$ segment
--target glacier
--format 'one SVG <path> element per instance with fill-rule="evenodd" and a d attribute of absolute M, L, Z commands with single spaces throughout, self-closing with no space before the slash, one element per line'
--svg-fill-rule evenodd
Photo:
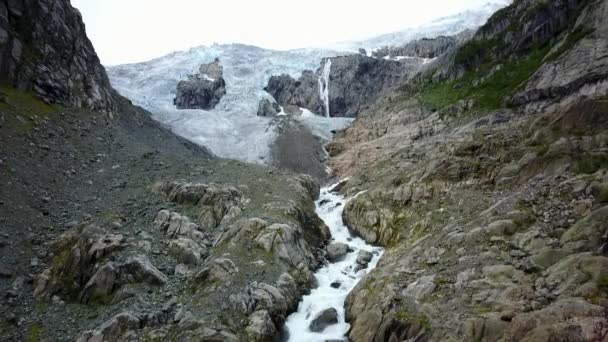
<path fill-rule="evenodd" d="M 302 70 L 309 69 L 316 70 L 324 56 L 337 56 L 340 52 L 321 49 L 303 49 L 291 51 L 276 51 L 240 44 L 216 44 L 211 46 L 202 46 L 174 53 L 146 62 L 108 67 L 108 73 L 112 84 L 120 93 L 128 98 L 134 103 L 150 111 L 155 119 L 167 126 L 177 134 L 206 147 L 218 156 L 256 163 L 269 163 L 270 145 L 276 136 L 272 118 L 257 117 L 259 100 L 272 97 L 263 90 L 271 76 L 285 73 L 297 78 Z M 196 71 L 201 64 L 213 61 L 217 57 L 223 65 L 227 93 L 213 110 L 177 110 L 173 103 L 177 83 Z M 312 120 L 308 119 L 303 120 L 316 125 L 317 130 L 324 127 L 339 128 L 349 123 L 344 120 Z"/>
<path fill-rule="evenodd" d="M 441 35 L 451 35 L 480 26 L 497 9 L 508 4 L 510 0 L 494 0 L 476 10 L 470 10 L 458 15 L 442 18 L 416 28 L 357 42 L 348 42 L 328 47 L 315 47 L 284 51 L 271 50 L 243 44 L 218 44 L 195 47 L 185 51 L 179 51 L 145 62 L 106 67 L 113 88 L 134 103 L 150 111 L 155 119 L 179 135 L 193 142 L 204 146 L 217 156 L 255 163 L 271 164 L 271 146 L 276 137 L 277 118 L 257 117 L 258 102 L 265 98 L 275 101 L 264 90 L 271 75 L 288 74 L 297 79 L 303 70 L 318 70 L 323 60 L 326 60 L 319 83 L 321 98 L 329 93 L 330 58 L 359 52 L 357 48 L 366 48 L 370 51 L 377 47 L 388 45 L 401 45 L 422 37 L 432 38 Z M 213 110 L 184 109 L 179 111 L 173 104 L 177 83 L 198 70 L 200 64 L 211 62 L 218 57 L 223 66 L 227 93 Z M 343 129 L 351 123 L 353 119 L 337 118 L 327 118 L 329 110 L 326 105 L 325 112 L 312 115 L 307 111 L 297 118 L 325 142 L 332 138 L 331 131 Z"/>

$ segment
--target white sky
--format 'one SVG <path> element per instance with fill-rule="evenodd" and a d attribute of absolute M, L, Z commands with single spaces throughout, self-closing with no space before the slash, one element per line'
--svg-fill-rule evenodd
<path fill-rule="evenodd" d="M 92 41 L 103 64 L 110 65 L 148 60 L 174 51 L 187 49 L 194 46 L 216 43 L 245 43 L 267 48 L 282 50 L 370 37 L 379 34 L 391 32 L 418 25 L 434 19 L 479 6 L 488 0 L 294 0 L 71 0 L 72 5 L 81 11 L 87 28 L 87 34 Z"/>

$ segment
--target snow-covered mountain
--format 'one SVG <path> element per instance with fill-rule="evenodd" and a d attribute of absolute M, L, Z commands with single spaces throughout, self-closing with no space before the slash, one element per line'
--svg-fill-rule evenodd
<path fill-rule="evenodd" d="M 416 38 L 455 34 L 463 30 L 478 27 L 497 9 L 507 4 L 510 0 L 494 0 L 481 8 L 437 20 L 422 26 L 360 42 L 352 42 L 335 45 L 333 49 L 325 48 L 312 48 L 283 51 L 269 50 L 241 44 L 202 46 L 174 53 L 146 62 L 107 67 L 112 85 L 124 96 L 153 113 L 155 119 L 168 126 L 176 133 L 194 142 L 205 146 L 219 156 L 257 163 L 268 163 L 270 156 L 270 146 L 276 135 L 272 119 L 256 116 L 259 100 L 270 97 L 263 89 L 271 76 L 286 73 L 296 78 L 304 69 L 317 70 L 323 57 L 332 57 L 351 53 L 361 47 L 366 48 L 404 44 Z M 202 63 L 209 63 L 218 57 L 223 65 L 227 93 L 213 110 L 177 110 L 173 103 L 177 83 L 196 71 Z M 352 119 L 338 118 L 327 118 L 323 116 L 303 115 L 299 119 L 309 126 L 314 133 L 327 140 L 331 135 L 329 131 L 344 128 Z"/>
<path fill-rule="evenodd" d="M 480 7 L 453 15 L 436 19 L 430 22 L 416 27 L 411 27 L 400 31 L 385 34 L 360 41 L 341 42 L 327 46 L 333 49 L 356 51 L 361 47 L 369 51 L 378 48 L 386 46 L 397 46 L 405 44 L 413 40 L 424 38 L 433 38 L 439 36 L 450 36 L 466 30 L 476 29 L 485 23 L 490 16 L 498 10 L 512 3 L 512 0 L 492 0 Z"/>

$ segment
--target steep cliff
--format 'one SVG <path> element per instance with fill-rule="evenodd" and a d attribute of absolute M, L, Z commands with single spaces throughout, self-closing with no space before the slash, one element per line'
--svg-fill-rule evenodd
<path fill-rule="evenodd" d="M 354 117 L 384 92 L 399 84 L 401 84 L 418 71 L 425 61 L 421 58 L 416 58 L 397 60 L 390 60 L 370 57 L 359 54 L 330 58 L 328 98 L 329 115 L 333 117 Z M 275 76 L 271 77 L 265 90 L 273 96 L 280 105 L 285 106 L 291 105 L 305 108 L 322 116 L 325 112 L 325 104 L 321 96 L 319 79 L 327 62 L 323 60 L 321 67 L 315 73 L 309 70 L 303 72 L 298 81 L 287 75 Z"/>
<path fill-rule="evenodd" d="M 0 9 L 0 80 L 23 90 L 33 91 L 41 99 L 47 103 L 105 111 L 110 113 L 116 111 L 117 107 L 115 98 L 116 94 L 111 87 L 104 69 L 101 65 L 93 47 L 86 34 L 80 13 L 71 6 L 69 1 L 37 0 L 19 0 L 15 1 L 1 1 Z"/>

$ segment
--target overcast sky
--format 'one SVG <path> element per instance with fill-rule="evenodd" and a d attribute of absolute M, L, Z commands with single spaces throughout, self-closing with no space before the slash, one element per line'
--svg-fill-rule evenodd
<path fill-rule="evenodd" d="M 72 5 L 81 10 L 87 29 L 87 34 L 92 41 L 103 64 L 110 65 L 148 60 L 174 51 L 187 49 L 193 46 L 235 42 L 282 50 L 370 37 L 378 34 L 391 32 L 418 25 L 440 17 L 460 12 L 484 4 L 487 0 L 300 0 L 84 0 L 72 0 Z"/>

